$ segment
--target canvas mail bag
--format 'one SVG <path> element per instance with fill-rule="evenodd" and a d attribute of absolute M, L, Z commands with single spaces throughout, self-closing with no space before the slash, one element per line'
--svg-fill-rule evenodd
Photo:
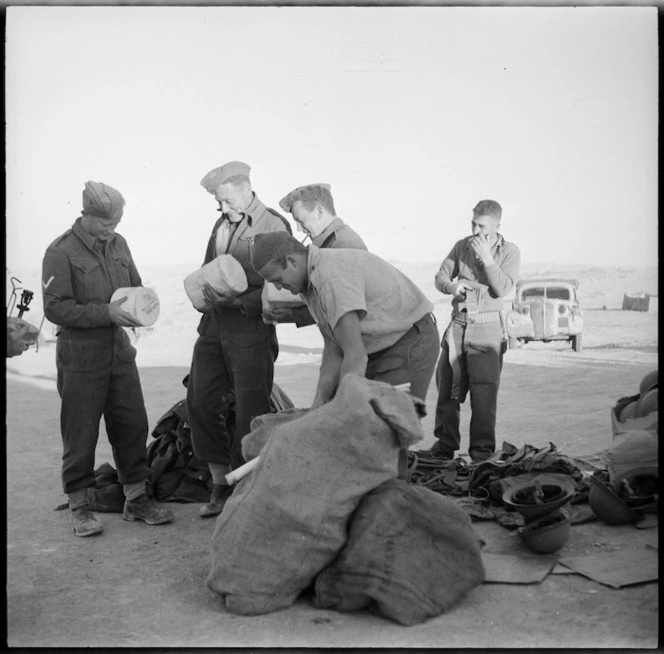
<path fill-rule="evenodd" d="M 485 571 L 480 551 L 482 542 L 472 526 L 470 517 L 452 500 L 423 487 L 409 485 L 404 480 L 394 479 L 384 483 L 364 497 L 351 519 L 347 543 L 333 563 L 318 575 L 315 583 L 316 605 L 321 608 L 351 611 L 366 608 L 375 613 L 405 625 L 412 625 L 441 614 L 458 602 L 473 588 L 483 583 Z"/>
<path fill-rule="evenodd" d="M 372 381 L 353 373 L 343 378 L 334 399 L 322 407 L 299 416 L 295 411 L 289 420 L 276 424 L 260 449 L 258 466 L 239 483 L 217 520 L 212 540 L 211 567 L 207 580 L 208 587 L 222 596 L 228 611 L 249 615 L 265 613 L 290 606 L 302 591 L 311 585 L 317 574 L 333 561 L 346 542 L 348 520 L 364 496 L 384 482 L 397 477 L 399 450 L 421 440 L 423 433 L 413 401 L 407 394 L 383 382 Z M 243 451 L 253 446 L 250 433 Z"/>

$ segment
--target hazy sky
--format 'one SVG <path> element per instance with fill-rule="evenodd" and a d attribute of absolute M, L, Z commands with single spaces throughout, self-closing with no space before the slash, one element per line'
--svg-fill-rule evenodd
<path fill-rule="evenodd" d="M 657 265 L 657 7 L 528 8 L 448 7 L 8 7 L 6 40 L 7 266 L 20 278 L 21 269 L 40 267 L 45 248 L 79 216 L 85 180 L 106 182 L 123 193 L 128 203 L 119 231 L 127 238 L 137 264 L 202 262 L 207 238 L 218 215 L 213 198 L 199 184 L 206 171 L 236 158 L 252 165 L 252 181 L 260 199 L 273 208 L 291 188 L 314 181 L 331 183 L 338 214 L 364 237 L 371 250 L 388 259 L 439 262 L 469 229 L 472 206 L 481 199 L 492 198 L 503 204 L 502 233 L 521 247 L 523 261 L 599 265 Z"/>

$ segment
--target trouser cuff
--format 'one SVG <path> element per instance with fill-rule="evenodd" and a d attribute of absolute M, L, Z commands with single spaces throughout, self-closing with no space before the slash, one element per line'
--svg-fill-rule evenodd
<path fill-rule="evenodd" d="M 125 496 L 128 501 L 132 501 L 136 499 L 146 492 L 146 484 L 145 480 L 139 482 L 123 484 L 123 489 Z"/>
<path fill-rule="evenodd" d="M 88 503 L 88 488 L 86 487 L 68 493 L 69 502 L 69 506 L 71 510 L 73 510 L 85 505 Z"/>

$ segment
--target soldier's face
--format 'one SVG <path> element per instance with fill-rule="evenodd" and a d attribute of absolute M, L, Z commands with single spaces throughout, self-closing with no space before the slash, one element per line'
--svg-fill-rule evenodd
<path fill-rule="evenodd" d="M 490 239 L 497 233 L 500 223 L 499 219 L 491 215 L 480 215 L 474 214 L 471 222 L 472 234 L 475 236 L 482 236 Z"/>
<path fill-rule="evenodd" d="M 81 220 L 81 224 L 85 230 L 97 239 L 104 241 L 110 241 L 115 235 L 115 230 L 123 215 L 121 214 L 112 218 L 101 218 L 85 214 Z"/>
<path fill-rule="evenodd" d="M 317 206 L 313 210 L 309 210 L 304 207 L 301 201 L 296 201 L 291 208 L 291 214 L 297 226 L 298 231 L 305 233 L 312 238 L 317 235 L 316 221 L 317 215 Z"/>
<path fill-rule="evenodd" d="M 307 279 L 306 263 L 302 264 L 295 257 L 287 256 L 285 268 L 279 261 L 273 261 L 269 262 L 258 272 L 265 280 L 272 283 L 279 289 L 284 288 L 295 294 L 300 293 L 306 289 Z"/>
<path fill-rule="evenodd" d="M 216 199 L 219 203 L 222 213 L 226 215 L 231 222 L 238 222 L 243 219 L 244 213 L 250 204 L 252 195 L 250 190 L 243 183 L 236 186 L 230 183 L 225 183 L 216 188 L 214 194 Z"/>

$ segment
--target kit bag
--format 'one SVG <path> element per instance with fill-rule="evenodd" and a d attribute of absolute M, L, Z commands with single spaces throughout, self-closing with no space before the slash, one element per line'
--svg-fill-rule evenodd
<path fill-rule="evenodd" d="M 207 502 L 212 486 L 212 480 L 207 464 L 201 461 L 195 456 L 191 442 L 191 432 L 187 414 L 186 399 L 183 399 L 168 410 L 159 420 L 152 433 L 153 439 L 147 449 L 147 464 L 150 469 L 149 481 L 155 498 L 159 501 L 192 502 Z M 235 395 L 231 390 L 224 398 L 222 411 L 226 427 L 234 438 L 235 422 Z M 292 401 L 276 383 L 273 387 L 270 397 L 270 404 L 272 412 L 278 412 L 293 406 Z M 237 444 L 238 451 L 241 446 Z"/>
<path fill-rule="evenodd" d="M 315 579 L 315 603 L 320 608 L 350 611 L 366 608 L 372 612 L 405 625 L 412 625 L 441 614 L 456 603 L 473 588 L 483 583 L 485 571 L 480 552 L 482 541 L 472 527 L 470 516 L 450 499 L 426 488 L 410 485 L 401 479 L 392 479 L 382 484 L 363 498 L 351 520 L 347 542 L 335 561 Z"/>
<path fill-rule="evenodd" d="M 399 450 L 423 439 L 423 433 L 413 402 L 408 395 L 386 383 L 368 380 L 355 374 L 348 374 L 342 379 L 334 399 L 321 407 L 277 424 L 263 440 L 256 469 L 240 481 L 217 520 L 212 539 L 211 566 L 207 581 L 208 587 L 222 596 L 229 612 L 251 615 L 265 613 L 290 606 L 302 591 L 311 585 L 317 574 L 332 562 L 346 542 L 348 519 L 366 494 L 389 479 L 397 477 Z M 244 451 L 256 444 L 248 433 Z"/>

